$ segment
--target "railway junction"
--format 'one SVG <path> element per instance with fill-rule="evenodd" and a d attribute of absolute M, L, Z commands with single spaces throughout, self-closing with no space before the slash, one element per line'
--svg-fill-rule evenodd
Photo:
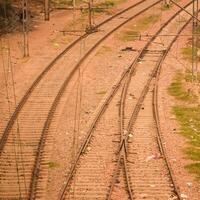
<path fill-rule="evenodd" d="M 199 0 L 123 0 L 51 1 L 47 0 L 43 2 L 32 0 L 12 1 L 0 0 L 0 27 L 1 31 L 0 56 L 0 167 L 0 200 L 103 200 L 200 200 L 200 74 L 198 66 L 200 59 L 200 35 Z"/>

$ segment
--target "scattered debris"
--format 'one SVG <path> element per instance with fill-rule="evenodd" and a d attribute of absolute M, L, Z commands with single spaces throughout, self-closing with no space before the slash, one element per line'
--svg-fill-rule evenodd
<path fill-rule="evenodd" d="M 159 159 L 162 157 L 158 154 L 153 155 L 149 156 L 146 158 L 146 162 L 151 161 L 149 160 L 154 160 Z"/>
<path fill-rule="evenodd" d="M 87 150 L 90 151 L 91 149 L 91 147 L 88 147 Z"/>
<path fill-rule="evenodd" d="M 187 199 L 188 198 L 187 195 L 183 194 L 179 195 L 182 197 L 180 198 Z"/>
<path fill-rule="evenodd" d="M 127 135 L 131 138 L 134 136 L 131 134 Z"/>
<path fill-rule="evenodd" d="M 140 197 L 144 199 L 145 199 L 149 196 L 146 194 L 141 194 Z"/>
<path fill-rule="evenodd" d="M 154 184 L 150 184 L 150 187 L 155 187 L 155 185 Z"/>
<path fill-rule="evenodd" d="M 53 43 L 53 46 L 57 48 L 59 47 L 59 44 L 57 43 Z"/>
<path fill-rule="evenodd" d="M 131 96 L 127 99 L 135 99 L 137 98 L 133 95 L 135 94 L 130 93 L 129 96 Z"/>
<path fill-rule="evenodd" d="M 177 160 L 174 158 L 171 159 L 172 162 L 176 162 Z"/>
<path fill-rule="evenodd" d="M 170 200 L 177 200 L 178 199 L 177 196 L 173 196 L 168 199 Z"/>
<path fill-rule="evenodd" d="M 120 50 L 123 51 L 136 51 L 138 50 L 131 48 L 133 47 L 126 47 Z"/>
<path fill-rule="evenodd" d="M 129 94 L 129 95 L 135 98 L 134 94 L 130 93 Z"/>
<path fill-rule="evenodd" d="M 186 183 L 189 188 L 193 187 L 192 186 L 192 183 L 190 182 L 188 182 Z"/>

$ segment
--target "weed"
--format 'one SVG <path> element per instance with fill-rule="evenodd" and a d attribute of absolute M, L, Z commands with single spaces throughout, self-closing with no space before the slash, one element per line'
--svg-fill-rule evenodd
<path fill-rule="evenodd" d="M 123 32 L 121 36 L 120 34 L 120 39 L 123 41 L 133 41 L 138 39 L 142 31 L 143 31 L 150 27 L 150 26 L 158 21 L 160 17 L 160 15 L 149 15 L 151 16 L 147 16 L 141 19 L 137 20 L 135 25 L 130 27 L 124 32 Z"/>
<path fill-rule="evenodd" d="M 100 13 L 105 12 L 109 13 L 109 9 L 114 8 L 112 7 L 116 6 L 116 2 L 112 0 L 105 0 L 105 1 L 96 5 L 95 6 L 93 9 L 94 12 L 96 13 Z M 86 12 L 88 12 L 87 10 Z"/>
<path fill-rule="evenodd" d="M 200 129 L 200 107 L 188 107 L 180 106 L 176 106 L 174 107 L 173 108 L 173 112 L 175 115 L 181 126 L 180 131 L 180 133 L 188 139 L 188 146 L 184 151 L 188 158 L 194 161 L 194 163 L 187 165 L 186 168 L 190 171 L 188 172 L 195 173 L 199 179 L 200 177 Z"/>
<path fill-rule="evenodd" d="M 168 89 L 169 94 L 175 97 L 179 100 L 186 101 L 188 101 L 192 103 L 197 101 L 197 99 L 198 99 L 196 95 L 194 95 L 191 91 L 187 91 L 184 87 L 183 80 L 184 82 L 184 75 L 182 73 L 178 72 L 173 80 L 173 81 L 170 85 Z"/>
<path fill-rule="evenodd" d="M 192 163 L 194 164 L 187 165 L 186 168 L 189 172 L 197 175 L 197 179 L 200 179 L 200 163 Z"/>
<path fill-rule="evenodd" d="M 121 39 L 124 41 L 134 41 L 138 39 L 140 35 L 140 32 L 138 31 L 131 30 L 127 30 L 124 34 L 124 35 Z"/>
<path fill-rule="evenodd" d="M 192 82 L 193 77 L 191 71 L 188 71 L 185 76 L 186 83 L 187 82 Z M 195 77 L 198 82 L 200 82 L 200 72 L 197 72 L 197 77 Z"/>
<path fill-rule="evenodd" d="M 192 47 L 188 46 L 189 47 L 185 47 L 181 49 L 181 53 L 182 53 L 184 59 L 190 61 L 192 61 Z"/>
<path fill-rule="evenodd" d="M 106 94 L 106 91 L 100 91 L 95 94 L 103 95 Z"/>
<path fill-rule="evenodd" d="M 95 54 L 97 55 L 104 54 L 102 53 L 108 52 L 112 50 L 111 47 L 107 46 L 103 45 L 105 46 L 100 47 L 102 48 Z"/>
<path fill-rule="evenodd" d="M 51 161 L 47 163 L 49 168 L 52 169 L 59 167 L 59 164 Z"/>
<path fill-rule="evenodd" d="M 161 8 L 162 11 L 166 11 L 171 9 L 173 5 L 172 4 L 166 5 L 168 4 L 164 4 Z"/>

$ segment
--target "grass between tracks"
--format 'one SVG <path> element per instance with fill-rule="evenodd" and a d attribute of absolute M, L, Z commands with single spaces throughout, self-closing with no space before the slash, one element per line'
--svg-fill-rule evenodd
<path fill-rule="evenodd" d="M 160 15 L 156 14 L 151 14 L 153 15 L 146 16 L 142 18 L 137 20 L 135 24 L 127 28 L 127 30 L 126 30 L 119 35 L 119 39 L 122 41 L 128 42 L 129 41 L 134 41 L 138 39 L 139 39 L 141 32 L 145 31 L 147 29 L 152 25 L 157 22 L 160 18 Z"/>
<path fill-rule="evenodd" d="M 175 97 L 179 100 L 186 101 L 190 101 L 188 102 L 195 103 L 197 100 L 199 98 L 188 89 L 186 89 L 185 84 L 192 81 L 192 78 L 190 74 L 188 73 L 184 74 L 180 72 L 178 72 L 174 78 L 171 84 L 168 89 L 168 90 L 170 94 L 171 95 Z"/>
<path fill-rule="evenodd" d="M 198 104 L 198 96 L 197 96 L 190 91 L 187 90 L 185 85 L 193 83 L 192 82 L 192 76 L 190 71 L 187 71 L 185 74 L 178 72 L 175 77 L 168 89 L 168 92 L 178 100 L 179 100 L 176 106 L 173 107 L 173 113 L 178 121 L 180 125 L 180 134 L 187 138 L 187 146 L 184 150 L 184 152 L 188 159 L 192 160 L 192 164 L 188 164 L 188 165 L 184 167 L 191 173 L 194 173 L 199 180 L 200 178 L 200 107 Z M 198 82 L 200 83 L 200 72 L 197 77 Z"/>
<path fill-rule="evenodd" d="M 186 166 L 186 170 L 187 168 L 189 172 L 196 174 L 197 177 L 200 181 L 200 106 L 196 107 L 174 106 L 173 111 L 181 126 L 180 131 L 180 133 L 188 139 L 188 144 L 186 148 L 185 147 L 184 152 L 187 156 L 187 158 L 193 161 L 193 163 Z"/>
<path fill-rule="evenodd" d="M 47 163 L 49 168 L 51 169 L 55 169 L 55 168 L 59 167 L 59 164 L 51 161 Z"/>

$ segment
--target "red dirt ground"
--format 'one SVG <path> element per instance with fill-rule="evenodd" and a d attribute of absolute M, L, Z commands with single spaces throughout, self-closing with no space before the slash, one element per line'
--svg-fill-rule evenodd
<path fill-rule="evenodd" d="M 30 49 L 30 58 L 22 58 L 22 36 L 18 33 L 10 34 L 3 38 L 3 41 L 9 41 L 11 49 L 12 65 L 15 76 L 15 82 L 17 101 L 18 102 L 29 86 L 46 65 L 48 63 L 52 60 L 54 56 L 58 54 L 69 42 L 73 40 L 76 36 L 65 37 L 61 31 L 66 28 L 66 24 L 69 24 L 72 18 L 72 13 L 68 11 L 54 11 L 51 15 L 51 20 L 48 22 L 41 21 L 42 16 L 39 17 L 33 31 L 29 33 Z M 164 139 L 166 143 L 167 152 L 169 156 L 175 175 L 182 193 L 187 195 L 190 200 L 198 200 L 200 197 L 200 189 L 199 184 L 195 181 L 193 176 L 189 174 L 183 167 L 189 162 L 184 159 L 182 149 L 186 142 L 184 138 L 177 134 L 172 133 L 174 128 L 178 129 L 178 125 L 171 114 L 171 107 L 174 103 L 174 99 L 167 94 L 166 89 L 170 83 L 176 70 L 182 67 L 182 65 L 169 55 L 166 59 L 160 79 L 159 96 L 161 122 Z M 116 38 L 111 38 L 108 42 L 111 49 L 115 47 L 118 51 L 114 52 L 103 52 L 103 54 L 107 54 L 107 60 L 103 61 L 102 65 L 99 65 L 99 75 L 102 79 L 106 71 L 111 69 L 111 74 L 116 76 L 125 65 L 130 62 L 133 55 L 128 53 L 122 56 L 123 59 L 116 60 L 116 57 L 120 55 L 119 50 L 126 46 L 135 45 L 138 43 L 128 43 L 124 44 L 116 40 Z M 8 110 L 7 99 L 5 98 L 5 84 L 2 80 L 0 84 L 1 90 L 0 105 L 0 109 L 2 113 L 0 117 L 0 126 L 3 127 L 9 115 Z M 100 81 L 98 84 L 98 91 L 108 90 L 109 86 L 112 84 L 113 80 L 111 80 L 106 84 L 102 85 Z M 98 97 L 97 99 L 92 100 L 94 105 L 85 110 L 93 112 L 100 101 L 102 97 Z M 183 43 L 183 39 L 181 38 L 178 43 L 175 44 L 173 48 L 172 53 L 176 54 L 177 47 L 180 48 Z M 0 59 L 0 79 L 3 80 L 2 56 Z M 92 64 L 98 68 L 98 62 L 102 59 L 100 55 Z M 59 174 L 54 174 L 57 172 L 52 172 L 52 181 L 59 177 Z M 120 6 L 122 8 L 135 1 L 132 0 Z M 58 143 L 54 146 L 58 146 L 63 142 L 55 138 Z M 123 67 L 115 71 L 115 66 L 120 65 Z M 187 186 L 188 181 L 193 183 L 192 187 Z M 168 16 L 167 12 L 163 16 L 162 21 Z M 57 190 L 56 185 L 51 185 L 52 189 Z M 108 69 L 102 69 L 105 65 L 111 67 Z M 100 16 L 97 21 L 101 21 L 104 16 Z M 156 26 L 150 29 L 153 31 Z M 12 111 L 15 105 L 12 104 Z M 91 73 L 96 73 L 96 71 L 92 71 Z M 173 67 L 170 63 L 174 63 Z M 92 74 L 89 74 L 92 78 Z M 188 2 L 184 0 L 183 2 Z"/>

